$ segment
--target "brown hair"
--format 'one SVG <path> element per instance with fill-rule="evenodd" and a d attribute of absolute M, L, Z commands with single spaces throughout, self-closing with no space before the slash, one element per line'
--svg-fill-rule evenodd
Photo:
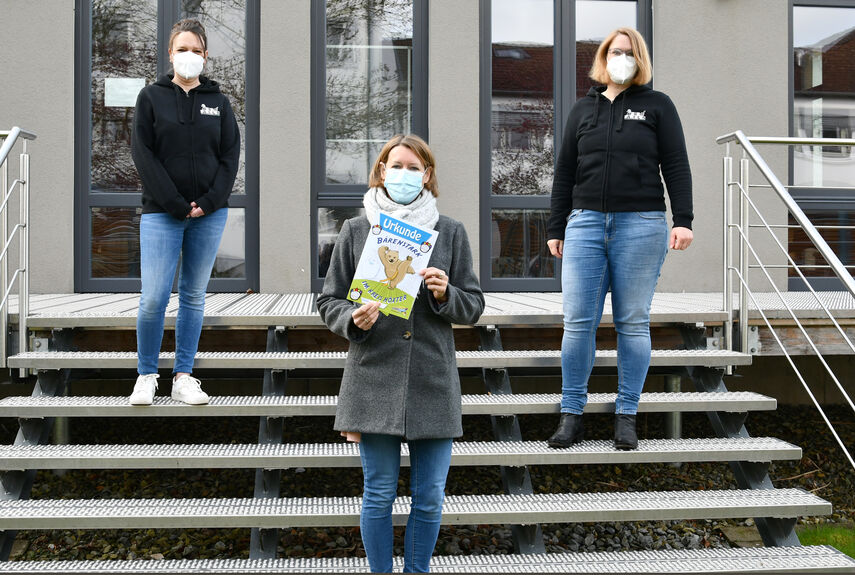
<path fill-rule="evenodd" d="M 192 19 L 183 19 L 176 22 L 172 27 L 168 43 L 168 47 L 171 51 L 173 42 L 176 36 L 183 32 L 190 32 L 196 35 L 203 47 L 203 51 L 207 51 L 207 36 L 203 25 L 198 20 Z"/>
<path fill-rule="evenodd" d="M 607 70 L 607 53 L 611 44 L 618 35 L 624 35 L 629 38 L 635 60 L 637 64 L 637 71 L 630 83 L 636 85 L 644 85 L 652 80 L 652 66 L 645 40 L 639 32 L 633 28 L 621 27 L 611 32 L 598 47 L 589 76 L 594 81 L 603 84 L 608 84 L 610 79 Z"/>
<path fill-rule="evenodd" d="M 436 171 L 436 164 L 433 153 L 427 143 L 421 138 L 414 134 L 397 134 L 386 143 L 374 163 L 369 178 L 369 187 L 381 187 L 385 189 L 381 175 L 381 163 L 385 164 L 392 149 L 400 145 L 406 147 L 416 155 L 424 166 L 426 170 L 431 169 L 430 176 L 424 187 L 430 191 L 435 197 L 439 195 Z"/>

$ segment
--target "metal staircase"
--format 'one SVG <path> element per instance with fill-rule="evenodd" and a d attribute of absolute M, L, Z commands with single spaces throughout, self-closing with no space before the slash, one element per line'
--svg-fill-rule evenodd
<path fill-rule="evenodd" d="M 707 412 L 722 424 L 715 439 L 641 439 L 638 451 L 616 451 L 607 441 L 587 441 L 564 450 L 547 449 L 545 442 L 514 439 L 518 414 L 558 413 L 557 394 L 511 394 L 507 368 L 558 368 L 559 356 L 556 350 L 502 350 L 499 334 L 526 316 L 517 309 L 498 310 L 500 298 L 489 297 L 492 324 L 480 326 L 481 351 L 457 351 L 461 368 L 480 368 L 487 393 L 463 396 L 463 415 L 493 415 L 496 442 L 456 442 L 451 460 L 454 466 L 502 466 L 506 495 L 448 495 L 442 521 L 448 525 L 492 523 L 515 525 L 516 553 L 499 557 L 435 557 L 433 571 L 551 571 L 556 572 L 793 570 L 798 569 L 855 570 L 855 562 L 831 548 L 776 547 L 795 544 L 792 528 L 797 516 L 830 514 L 831 504 L 799 489 L 772 489 L 766 471 L 769 462 L 801 458 L 801 449 L 777 438 L 749 438 L 740 425 L 749 411 L 775 409 L 776 400 L 751 392 L 727 392 L 722 380 L 727 366 L 750 364 L 751 355 L 716 349 L 692 349 L 692 336 L 704 331 L 685 313 L 678 325 L 686 326 L 684 350 L 656 350 L 652 366 L 689 375 L 703 383 L 697 392 L 643 393 L 639 412 Z M 7 550 L 16 531 L 34 529 L 92 529 L 253 527 L 250 560 L 224 560 L 64 562 L 63 571 L 138 572 L 160 569 L 171 572 L 368 571 L 364 559 L 287 559 L 274 556 L 280 528 L 358 526 L 360 498 L 296 498 L 279 492 L 278 471 L 298 467 L 359 467 L 358 448 L 348 444 L 280 444 L 281 426 L 292 416 L 332 416 L 338 398 L 327 395 L 287 396 L 287 375 L 312 370 L 341 370 L 345 358 L 342 352 L 288 352 L 287 328 L 260 324 L 268 315 L 252 309 L 246 296 L 231 296 L 244 311 L 234 315 L 213 313 L 212 321 L 268 330 L 267 352 L 199 353 L 198 367 L 224 371 L 264 368 L 268 382 L 261 396 L 214 397 L 208 406 L 188 407 L 161 396 L 149 407 L 128 406 L 124 397 L 83 397 L 63 394 L 73 370 L 87 368 L 130 370 L 136 365 L 134 353 L 71 351 L 74 329 L 54 329 L 47 351 L 19 353 L 8 358 L 9 367 L 36 371 L 37 382 L 33 396 L 0 399 L 0 417 L 18 417 L 23 429 L 14 445 L 0 446 L 0 467 L 5 494 L 0 500 L 0 528 Z M 561 554 L 544 554 L 539 523 L 746 518 L 754 517 L 771 546 L 757 549 Z M 241 499 L 53 499 L 30 501 L 25 497 L 37 469 L 135 469 L 257 468 L 256 492 Z M 751 479 L 738 489 L 720 491 L 533 494 L 526 465 L 657 463 L 728 462 Z M 259 417 L 261 430 L 258 444 L 168 445 L 45 445 L 51 418 L 110 417 L 138 419 L 143 425 L 147 417 Z M 277 319 L 285 326 L 318 326 L 310 298 Z M 112 307 L 100 312 L 95 305 L 84 316 L 88 329 L 112 327 L 125 319 Z M 3 564 L 4 571 L 38 573 L 57 569 L 56 562 L 15 562 Z M 614 394 L 593 394 L 585 410 L 590 413 L 613 412 Z M 48 305 L 30 319 L 42 329 L 51 323 L 52 312 L 64 323 L 74 318 Z M 403 525 L 408 509 L 408 498 L 396 501 L 394 523 Z M 597 353 L 598 367 L 614 367 L 614 351 L 602 350 Z M 536 325 L 559 319 L 560 313 L 532 314 Z M 161 355 L 162 366 L 171 364 L 171 354 Z M 402 464 L 409 465 L 405 445 Z"/>

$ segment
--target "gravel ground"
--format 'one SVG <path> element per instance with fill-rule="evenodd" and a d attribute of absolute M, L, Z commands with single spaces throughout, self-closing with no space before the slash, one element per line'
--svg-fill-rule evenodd
<path fill-rule="evenodd" d="M 250 531 L 246 529 L 49 531 L 18 532 L 13 559 L 54 559 L 213 558 L 248 557 Z M 781 437 L 804 448 L 801 461 L 774 463 L 770 472 L 776 487 L 801 487 L 834 503 L 832 516 L 801 518 L 801 523 L 848 522 L 855 520 L 855 474 L 817 413 L 813 408 L 782 406 L 774 413 L 750 413 L 746 425 L 751 435 Z M 253 493 L 254 470 L 134 470 L 130 471 L 71 471 L 62 475 L 39 471 L 32 492 L 32 498 L 248 497 Z M 737 488 L 727 464 L 692 464 L 677 467 L 665 464 L 563 466 L 531 466 L 532 484 L 536 493 L 722 489 Z M 672 549 L 731 546 L 721 531 L 727 524 L 752 525 L 752 519 L 726 522 L 712 521 L 542 525 L 547 551 L 605 551 L 631 549 Z M 72 443 L 240 443 L 256 441 L 258 418 L 235 418 L 226 426 L 216 419 L 161 419 L 127 421 L 119 419 L 80 419 L 72 421 Z M 358 529 L 350 528 L 282 530 L 279 556 L 306 557 L 364 555 Z M 334 496 L 361 494 L 360 469 L 292 469 L 283 471 L 281 493 L 288 496 Z M 504 526 L 473 525 L 442 528 L 436 554 L 513 553 L 510 530 Z M 451 468 L 448 494 L 502 493 L 499 469 L 492 467 Z M 328 418 L 292 418 L 286 422 L 285 442 L 339 442 Z M 554 416 L 523 416 L 519 419 L 525 440 L 548 438 L 558 418 Z M 853 414 L 845 407 L 831 407 L 828 412 L 847 445 L 855 445 Z M 463 440 L 491 440 L 490 422 L 488 417 L 465 417 Z M 596 415 L 586 418 L 586 432 L 590 439 L 609 439 L 613 429 L 611 416 Z M 684 414 L 684 437 L 710 437 L 711 428 L 704 414 Z M 640 437 L 663 437 L 661 414 L 639 415 Z M 18 426 L 14 420 L 0 418 L 0 440 L 11 444 Z M 407 493 L 408 471 L 402 470 L 398 493 Z M 396 552 L 401 553 L 401 529 L 396 530 Z"/>

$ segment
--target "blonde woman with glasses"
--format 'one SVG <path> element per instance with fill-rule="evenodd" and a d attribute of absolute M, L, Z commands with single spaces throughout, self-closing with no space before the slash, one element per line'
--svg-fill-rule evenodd
<path fill-rule="evenodd" d="M 603 86 L 593 88 L 571 109 L 555 169 L 547 243 L 553 256 L 562 258 L 562 282 L 564 329 L 561 349 L 562 365 L 562 393 L 560 426 L 547 442 L 553 448 L 563 448 L 583 440 L 582 414 L 587 400 L 587 386 L 595 356 L 595 336 L 602 314 L 606 293 L 610 291 L 617 338 L 618 377 L 614 443 L 616 449 L 629 450 L 637 448 L 636 410 L 650 361 L 649 311 L 658 277 L 668 249 L 685 250 L 692 243 L 692 180 L 681 122 L 670 97 L 649 87 L 653 70 L 643 37 L 633 28 L 619 28 L 610 33 L 598 48 L 590 77 Z M 672 228 L 668 227 L 664 194 L 667 187 L 672 211 Z"/>

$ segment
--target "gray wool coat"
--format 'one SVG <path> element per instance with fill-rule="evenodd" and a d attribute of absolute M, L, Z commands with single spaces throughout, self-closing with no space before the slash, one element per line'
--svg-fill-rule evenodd
<path fill-rule="evenodd" d="M 458 437 L 462 435 L 460 382 L 457 369 L 452 324 L 473 324 L 484 311 L 484 297 L 473 269 L 473 261 L 467 236 L 462 223 L 441 215 L 436 227 L 438 238 L 428 265 L 446 271 L 449 279 L 446 302 L 439 303 L 423 283 L 409 319 L 381 314 L 370 331 L 357 328 L 352 319 L 352 312 L 360 305 L 345 299 L 370 228 L 368 219 L 362 216 L 345 221 L 335 244 L 322 292 L 317 299 L 317 306 L 323 320 L 331 331 L 349 340 L 350 344 L 342 381 L 334 426 L 336 430 L 399 436 L 409 440 Z"/>

